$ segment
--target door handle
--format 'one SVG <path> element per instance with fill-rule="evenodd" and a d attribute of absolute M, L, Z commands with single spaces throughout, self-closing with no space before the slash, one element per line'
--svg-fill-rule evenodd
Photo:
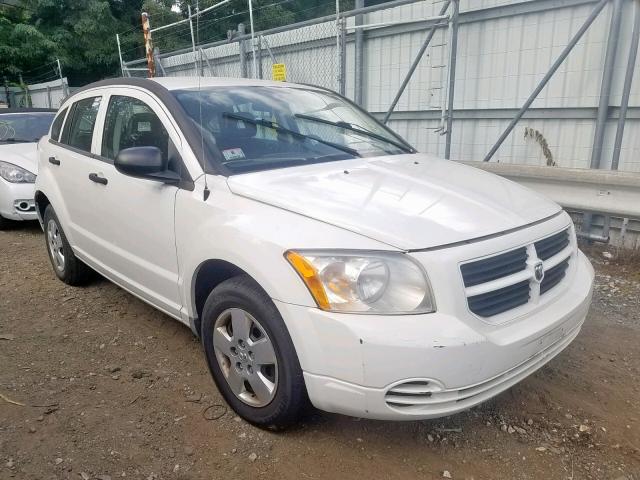
<path fill-rule="evenodd" d="M 62 163 L 56 157 L 52 156 L 48 158 L 49 163 L 59 166 Z"/>
<path fill-rule="evenodd" d="M 104 185 L 107 185 L 108 181 L 107 179 L 95 173 L 90 173 L 89 175 L 89 179 L 94 182 L 97 183 Z"/>

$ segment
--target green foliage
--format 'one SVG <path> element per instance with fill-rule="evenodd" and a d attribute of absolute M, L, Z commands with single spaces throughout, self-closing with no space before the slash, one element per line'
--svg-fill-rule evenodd
<path fill-rule="evenodd" d="M 119 75 L 119 61 L 115 35 L 119 32 L 125 61 L 145 57 L 141 24 L 141 11 L 149 12 L 153 28 L 187 18 L 188 4 L 194 13 L 198 5 L 201 10 L 221 1 L 219 0 L 18 0 L 14 6 L 0 5 L 0 76 L 7 76 L 10 81 L 17 82 L 19 73 L 23 75 L 25 82 L 30 83 L 54 79 L 58 74 L 55 61 L 59 57 L 64 75 L 69 77 L 71 85 L 80 85 L 102 78 Z M 253 0 L 255 30 L 259 31 L 333 13 L 335 12 L 335 0 Z M 249 18 L 247 0 L 233 0 L 222 7 L 204 14 L 194 27 L 200 44 L 226 39 L 228 31 L 237 29 L 238 23 L 243 22 L 249 32 Z M 154 33 L 154 44 L 162 52 L 191 47 L 189 22 Z M 353 8 L 353 0 L 341 0 L 342 10 Z"/>

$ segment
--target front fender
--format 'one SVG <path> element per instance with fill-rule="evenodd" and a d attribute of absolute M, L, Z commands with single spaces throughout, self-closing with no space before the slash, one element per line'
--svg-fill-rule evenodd
<path fill-rule="evenodd" d="M 214 259 L 228 262 L 243 270 L 259 283 L 271 298 L 281 302 L 312 307 L 316 305 L 305 285 L 284 257 L 284 253 L 290 249 L 350 249 L 391 250 L 389 246 L 352 232 L 269 205 L 239 196 L 230 192 L 223 177 L 209 177 L 210 196 L 205 202 L 201 180 L 197 182 L 194 191 L 179 190 L 176 200 L 176 242 L 180 272 L 180 285 L 181 295 L 189 317 L 196 318 L 193 289 L 198 267 L 205 261 Z"/>

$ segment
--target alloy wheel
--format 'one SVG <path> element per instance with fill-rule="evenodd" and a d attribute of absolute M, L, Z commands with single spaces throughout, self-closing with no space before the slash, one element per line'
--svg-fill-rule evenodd
<path fill-rule="evenodd" d="M 63 272 L 65 267 L 65 261 L 62 236 L 61 232 L 56 222 L 52 219 L 49 219 L 47 226 L 47 241 L 51 256 L 55 267 L 58 271 Z"/>
<path fill-rule="evenodd" d="M 213 333 L 213 342 L 214 350 L 218 364 L 231 390 L 237 398 L 246 404 L 255 407 L 263 407 L 269 404 L 274 398 L 278 384 L 278 374 L 277 361 L 274 347 L 267 333 L 260 323 L 249 313 L 239 308 L 230 308 L 221 313 L 216 320 Z"/>

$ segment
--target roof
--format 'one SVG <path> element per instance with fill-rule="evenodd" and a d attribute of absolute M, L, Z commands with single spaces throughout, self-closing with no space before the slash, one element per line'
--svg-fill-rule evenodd
<path fill-rule="evenodd" d="M 73 93 L 63 100 L 63 103 L 80 93 L 93 88 L 123 86 L 135 86 L 144 88 L 154 93 L 159 94 L 161 90 L 168 91 L 182 89 L 191 89 L 213 87 L 256 86 L 290 87 L 297 88 L 310 88 L 325 89 L 322 87 L 316 87 L 309 85 L 302 85 L 293 83 L 254 79 L 238 78 L 210 77 L 158 77 L 150 79 L 135 77 L 118 77 L 94 82 L 74 91 Z"/>
<path fill-rule="evenodd" d="M 43 108 L 0 108 L 0 114 L 24 113 L 54 113 L 58 110 L 55 109 Z"/>
<path fill-rule="evenodd" d="M 202 88 L 211 87 L 219 87 L 250 86 L 301 87 L 301 85 L 293 83 L 267 80 L 240 78 L 218 77 L 156 77 L 151 80 L 158 83 L 169 90 Z M 309 85 L 304 86 L 309 88 Z"/>

